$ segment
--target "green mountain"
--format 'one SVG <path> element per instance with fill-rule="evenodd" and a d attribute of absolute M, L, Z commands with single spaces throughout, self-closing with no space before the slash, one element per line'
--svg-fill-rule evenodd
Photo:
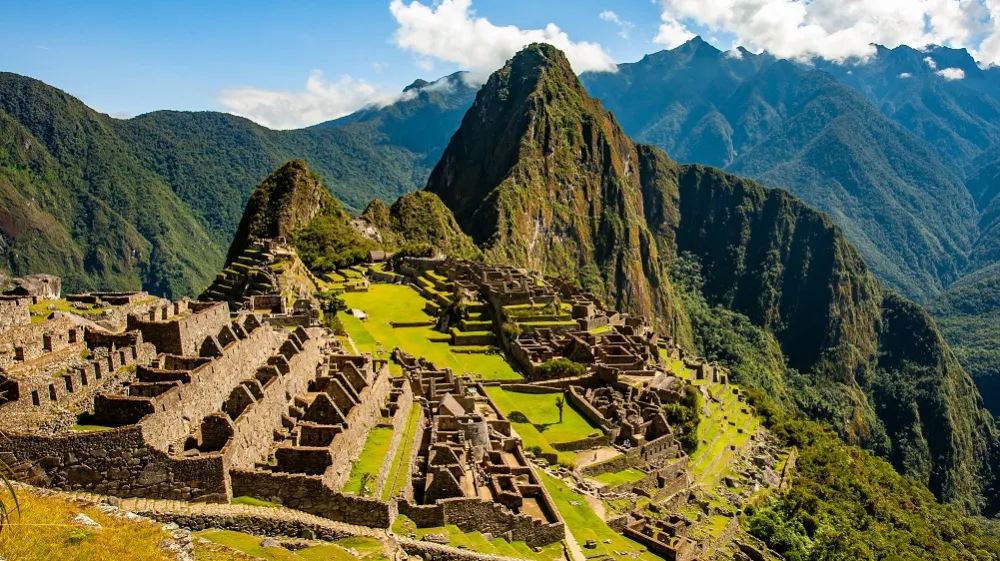
<path fill-rule="evenodd" d="M 489 260 L 534 268 L 580 280 L 582 285 L 599 289 L 613 304 L 642 313 L 652 311 L 699 347 L 712 345 L 694 319 L 701 313 L 694 300 L 745 319 L 754 338 L 773 338 L 780 354 L 769 380 L 745 375 L 744 383 L 789 387 L 800 409 L 837 427 L 841 434 L 880 452 L 900 471 L 926 484 L 939 497 L 974 511 L 994 509 L 991 470 L 995 428 L 971 383 L 924 310 L 880 286 L 858 252 L 828 216 L 813 210 L 783 190 L 769 189 L 714 168 L 677 164 L 656 147 L 634 144 L 621 130 L 613 116 L 586 94 L 561 51 L 546 45 L 530 45 L 490 78 L 431 176 L 426 190 L 438 194 Z M 690 260 L 700 269 L 700 282 L 687 284 L 667 271 Z M 697 299 L 683 295 L 695 285 Z"/>
<path fill-rule="evenodd" d="M 2 251 L 5 268 L 16 274 L 45 272 L 64 276 L 66 290 L 93 287 L 147 289 L 160 294 L 192 294 L 206 284 L 223 257 L 202 223 L 195 219 L 180 198 L 161 177 L 144 167 L 134 154 L 130 145 L 117 134 L 112 119 L 94 112 L 74 98 L 34 80 L 4 73 L 0 78 L 0 220 L 4 241 Z"/>
<path fill-rule="evenodd" d="M 614 305 L 666 320 L 674 315 L 671 292 L 653 235 L 645 224 L 641 188 L 642 163 L 639 152 L 611 116 L 583 88 L 561 52 L 551 46 L 535 44 L 521 52 L 487 80 L 431 175 L 426 190 L 437 195 L 454 212 L 460 226 L 485 252 L 487 259 L 581 280 L 588 289 L 604 296 Z"/>
<path fill-rule="evenodd" d="M 637 63 L 620 65 L 618 73 L 587 73 L 581 77 L 589 90 L 622 119 L 625 130 L 638 140 L 659 146 L 678 160 L 717 166 L 772 186 L 785 188 L 815 208 L 826 211 L 858 249 L 880 279 L 909 296 L 924 300 L 946 287 L 961 275 L 977 234 L 975 205 L 961 183 L 961 175 L 945 165 L 929 144 L 886 116 L 866 96 L 827 73 L 765 55 L 723 53 L 697 37 L 679 48 L 646 56 Z"/>
<path fill-rule="evenodd" d="M 300 230 L 319 218 L 331 218 L 350 223 L 350 218 L 340 205 L 323 185 L 319 176 L 309 170 L 304 161 L 296 160 L 287 163 L 271 173 L 251 195 L 226 258 L 227 264 L 236 260 L 248 248 L 252 239 L 281 238 L 291 241 Z"/>
<path fill-rule="evenodd" d="M 388 208 L 380 199 L 373 200 L 360 217 L 379 232 L 376 238 L 386 250 L 395 252 L 419 250 L 419 246 L 429 246 L 442 253 L 461 258 L 481 258 L 481 253 L 470 238 L 462 231 L 450 209 L 446 207 L 439 197 L 430 192 L 421 190 L 403 195 Z"/>
<path fill-rule="evenodd" d="M 992 147 L 1000 138 L 1000 74 L 996 68 L 982 69 L 966 50 L 935 46 L 920 50 L 903 45 L 891 49 L 876 45 L 876 53 L 867 60 L 841 64 L 818 60 L 813 61 L 814 65 L 865 95 L 886 115 L 926 142 L 947 165 L 963 177 L 969 164 Z M 962 71 L 962 78 L 949 80 L 937 73 L 944 69 L 956 69 Z"/>
<path fill-rule="evenodd" d="M 173 297 L 198 294 L 223 265 L 225 252 L 252 190 L 275 168 L 292 159 L 303 159 L 326 178 L 326 185 L 348 210 L 359 213 L 374 196 L 390 201 L 423 185 L 447 137 L 423 134 L 414 124 L 427 130 L 454 130 L 474 92 L 459 75 L 411 85 L 393 105 L 369 108 L 341 121 L 298 131 L 273 131 L 232 115 L 208 112 L 156 112 L 121 121 L 95 112 L 78 100 L 39 81 L 10 73 L 0 73 L 0 231 L 3 235 L 1 267 L 16 275 L 43 272 L 63 275 L 66 290 L 141 288 Z"/>

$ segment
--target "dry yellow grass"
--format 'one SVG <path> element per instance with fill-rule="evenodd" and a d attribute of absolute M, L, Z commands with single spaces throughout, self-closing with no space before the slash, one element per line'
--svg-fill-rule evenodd
<path fill-rule="evenodd" d="M 171 557 L 158 547 L 165 535 L 158 524 L 133 522 L 105 515 L 93 508 L 85 508 L 63 499 L 37 496 L 19 491 L 20 513 L 15 513 L 10 523 L 0 534 L 0 556 L 10 561 L 115 561 L 119 560 L 138 561 L 172 561 Z M 71 519 L 82 512 L 103 526 L 101 531 L 87 530 L 74 524 Z M 0 494 L 0 500 L 11 503 L 11 496 Z"/>

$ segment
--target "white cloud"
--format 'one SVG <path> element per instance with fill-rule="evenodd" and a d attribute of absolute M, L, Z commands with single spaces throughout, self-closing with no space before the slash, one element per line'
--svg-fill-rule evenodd
<path fill-rule="evenodd" d="M 231 113 L 245 117 L 270 128 L 283 129 L 301 128 L 344 116 L 370 104 L 385 105 L 399 99 L 399 94 L 387 92 L 363 80 L 356 79 L 346 75 L 332 81 L 325 79 L 321 71 L 313 71 L 306 82 L 304 91 L 271 90 L 249 87 L 226 89 L 220 93 L 219 100 Z"/>
<path fill-rule="evenodd" d="M 662 6 L 660 29 L 654 40 L 670 48 L 692 36 L 691 28 L 706 29 L 713 33 L 725 33 L 755 52 L 766 50 L 781 58 L 806 59 L 816 56 L 839 61 L 854 58 L 865 58 L 874 54 L 873 44 L 881 44 L 891 48 L 904 44 L 917 48 L 934 44 L 967 49 L 983 63 L 1000 62 L 1000 0 L 654 0 Z"/>
<path fill-rule="evenodd" d="M 416 66 L 422 70 L 427 71 L 433 71 L 435 65 L 433 60 L 429 58 L 420 56 L 415 58 L 414 62 Z"/>
<path fill-rule="evenodd" d="M 923 59 L 924 62 L 932 69 L 936 69 L 937 67 L 937 63 L 932 58 L 928 56 Z"/>
<path fill-rule="evenodd" d="M 388 68 L 391 65 L 387 62 L 373 62 L 372 65 L 372 70 L 376 73 L 380 73 Z"/>
<path fill-rule="evenodd" d="M 600 19 L 615 24 L 619 29 L 619 35 L 624 39 L 629 39 L 631 31 L 634 27 L 633 23 L 629 21 L 621 19 L 615 11 L 605 10 L 599 14 Z"/>
<path fill-rule="evenodd" d="M 937 75 L 942 77 L 946 80 L 952 81 L 955 80 L 961 80 L 965 78 L 965 73 L 963 69 L 957 68 L 946 68 L 936 72 Z"/>
<path fill-rule="evenodd" d="M 681 23 L 667 16 L 665 11 L 657 34 L 654 38 L 654 42 L 662 45 L 668 49 L 672 49 L 695 37 L 695 34 L 691 32 Z"/>
<path fill-rule="evenodd" d="M 733 48 L 733 49 L 726 51 L 726 56 L 730 58 L 737 59 L 743 59 L 743 52 L 738 48 Z"/>
<path fill-rule="evenodd" d="M 912 74 L 910 73 L 905 72 L 898 75 L 900 76 L 897 76 L 901 79 L 907 79 L 912 77 Z"/>
<path fill-rule="evenodd" d="M 499 26 L 482 17 L 477 17 L 471 7 L 472 0 L 439 0 L 428 6 L 418 0 L 390 0 L 390 10 L 398 25 L 394 38 L 396 45 L 419 55 L 457 64 L 460 68 L 473 71 L 473 75 L 480 77 L 501 67 L 509 58 L 526 45 L 535 42 L 549 43 L 564 51 L 576 72 L 592 71 L 614 71 L 616 67 L 610 55 L 597 43 L 570 40 L 567 34 L 552 22 L 543 29 L 523 30 L 515 26 Z"/>

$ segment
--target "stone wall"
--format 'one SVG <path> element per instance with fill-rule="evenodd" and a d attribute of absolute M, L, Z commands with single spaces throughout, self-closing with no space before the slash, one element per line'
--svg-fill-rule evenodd
<path fill-rule="evenodd" d="M 405 539 L 398 540 L 399 545 L 408 555 L 420 557 L 426 561 L 507 561 L 520 558 L 505 557 L 480 553 L 469 550 L 464 550 L 432 543 Z"/>
<path fill-rule="evenodd" d="M 314 337 L 304 342 L 302 351 L 295 355 L 288 361 L 289 371 L 283 375 L 279 373 L 266 382 L 263 387 L 263 397 L 248 406 L 234 422 L 234 433 L 221 452 L 231 468 L 251 469 L 256 462 L 266 458 L 274 441 L 273 430 L 281 426 L 282 416 L 288 413 L 288 396 L 298 395 L 307 389 L 309 381 L 316 376 L 316 368 L 322 361 L 321 340 Z"/>
<path fill-rule="evenodd" d="M 322 477 L 246 470 L 234 470 L 230 472 L 233 496 L 249 496 L 281 504 L 284 506 L 340 522 L 377 528 L 389 528 L 397 515 L 396 502 L 385 503 L 374 499 L 339 493 L 325 485 Z"/>
<path fill-rule="evenodd" d="M 147 445 L 141 427 L 134 425 L 117 429 L 55 436 L 11 435 L 0 441 L 0 458 L 12 466 L 16 479 L 38 486 L 73 491 L 87 491 L 124 497 L 143 497 L 211 501 L 228 501 L 229 490 L 222 457 L 218 455 L 188 458 L 174 458 Z"/>
<path fill-rule="evenodd" d="M 31 321 L 29 307 L 31 301 L 30 298 L 0 298 L 0 329 L 6 329 L 15 326 L 19 326 L 30 325 Z"/>
<path fill-rule="evenodd" d="M 320 540 L 330 541 L 342 539 L 356 534 L 349 529 L 334 527 L 330 524 L 314 523 L 291 517 L 263 516 L 247 513 L 224 512 L 216 514 L 198 512 L 193 510 L 189 513 L 163 512 L 152 509 L 148 510 L 138 509 L 137 513 L 162 523 L 174 523 L 181 527 L 194 531 L 209 529 L 223 529 L 258 536 L 298 538 L 308 535 Z"/>
<path fill-rule="evenodd" d="M 346 484 L 353 464 L 361 454 L 369 432 L 381 420 L 381 408 L 387 400 L 392 387 L 388 366 L 386 363 L 377 373 L 375 381 L 361 391 L 359 404 L 353 407 L 347 415 L 345 430 L 334 437 L 331 447 L 333 455 L 333 464 L 324 476 L 333 489 L 340 490 Z"/>
<path fill-rule="evenodd" d="M 247 338 L 231 343 L 220 358 L 199 367 L 191 372 L 191 382 L 173 389 L 155 398 L 155 412 L 140 420 L 150 444 L 162 450 L 191 433 L 193 427 L 198 426 L 206 415 L 216 412 L 229 396 L 233 388 L 243 380 L 253 378 L 257 367 L 264 363 L 281 341 L 279 334 L 267 328 L 257 328 L 250 333 Z"/>
<path fill-rule="evenodd" d="M 606 473 L 615 473 L 644 463 L 639 448 L 633 448 L 622 454 L 601 462 L 596 463 L 585 466 L 580 470 L 581 474 L 587 477 L 594 477 Z"/>
<path fill-rule="evenodd" d="M 565 535 L 565 526 L 561 521 L 549 523 L 525 514 L 515 514 L 500 504 L 475 498 L 439 499 L 435 505 L 412 505 L 405 501 L 399 501 L 399 513 L 407 516 L 419 527 L 436 527 L 446 525 L 454 525 L 464 532 L 472 532 L 491 533 L 495 536 L 501 536 L 510 541 L 523 541 L 530 547 L 539 547 L 564 539 Z M 543 498 L 547 508 L 552 509 L 551 501 Z M 553 509 L 552 515 L 559 516 Z"/>
<path fill-rule="evenodd" d="M 609 445 L 609 438 L 605 435 L 601 434 L 600 436 L 592 437 L 569 442 L 551 443 L 552 447 L 559 452 L 567 452 L 592 449 Z"/>
<path fill-rule="evenodd" d="M 68 368 L 57 377 L 36 377 L 14 378 L 0 384 L 0 392 L 5 392 L 0 401 L 11 400 L 3 406 L 7 411 L 20 410 L 27 410 L 37 407 L 46 408 L 52 406 L 68 407 L 76 403 L 89 402 L 97 392 L 120 383 L 133 377 L 135 366 L 148 364 L 155 354 L 155 348 L 147 343 L 134 347 L 127 347 L 119 349 L 105 358 L 91 360 L 80 366 Z M 71 355 L 78 355 L 82 350 L 81 344 L 66 348 Z"/>
<path fill-rule="evenodd" d="M 408 419 L 413 405 L 413 394 L 409 384 L 402 384 L 402 392 L 396 399 L 397 408 L 391 423 L 393 431 L 393 436 L 378 473 L 373 488 L 377 497 L 381 496 L 395 460 L 399 448 L 402 444 L 406 431 Z"/>
<path fill-rule="evenodd" d="M 189 310 L 187 314 L 171 317 L 169 313 L 165 313 L 154 319 L 160 309 L 155 309 L 148 314 L 132 314 L 128 316 L 127 331 L 137 330 L 143 333 L 144 340 L 154 343 L 159 352 L 184 355 L 198 355 L 202 343 L 207 337 L 217 335 L 223 327 L 230 322 L 228 306 L 223 302 L 213 303 L 190 302 L 186 304 Z M 179 302 L 173 305 L 176 309 L 185 302 Z"/>

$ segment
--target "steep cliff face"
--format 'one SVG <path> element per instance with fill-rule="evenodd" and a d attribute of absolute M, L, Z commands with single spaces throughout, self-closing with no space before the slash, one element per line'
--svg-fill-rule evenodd
<path fill-rule="evenodd" d="M 789 366 L 799 372 L 816 397 L 802 408 L 812 416 L 830 421 L 846 438 L 870 446 L 892 460 L 897 469 L 926 483 L 941 499 L 975 510 L 991 509 L 994 426 L 967 374 L 961 369 L 925 311 L 880 286 L 854 248 L 830 219 L 782 190 L 770 189 L 710 167 L 677 164 L 656 147 L 636 145 L 623 134 L 613 117 L 585 93 L 562 54 L 550 46 L 531 45 L 490 78 L 433 173 L 426 189 L 438 195 L 490 260 L 567 276 L 604 295 L 617 307 L 653 316 L 684 340 L 693 332 L 675 302 L 666 267 L 682 253 L 699 261 L 703 276 L 702 292 L 709 303 L 735 311 L 774 335 Z"/>
<path fill-rule="evenodd" d="M 300 160 L 293 160 L 273 171 L 251 195 L 227 256 L 227 264 L 239 257 L 252 238 L 272 238 L 283 237 L 290 241 L 294 232 L 307 225 L 317 216 L 331 215 L 347 219 L 348 215 L 322 184 L 318 175 L 310 172 L 308 166 Z"/>
<path fill-rule="evenodd" d="M 562 52 L 548 45 L 535 44 L 526 48 L 491 77 L 478 96 L 428 181 L 427 190 L 438 195 L 455 214 L 460 226 L 483 248 L 488 259 L 578 279 L 593 292 L 605 295 L 612 304 L 663 319 L 673 315 L 671 292 L 654 239 L 645 224 L 636 145 L 624 134 L 614 118 L 584 91 Z"/>

